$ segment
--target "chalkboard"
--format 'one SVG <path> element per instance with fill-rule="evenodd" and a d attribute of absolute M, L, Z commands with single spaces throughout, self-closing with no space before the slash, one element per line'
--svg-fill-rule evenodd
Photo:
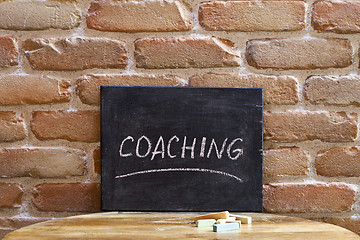
<path fill-rule="evenodd" d="M 201 88 L 179 87 L 117 87 L 103 86 L 101 90 L 101 104 L 102 210 L 141 211 L 262 211 L 262 122 L 263 100 L 261 88 Z"/>

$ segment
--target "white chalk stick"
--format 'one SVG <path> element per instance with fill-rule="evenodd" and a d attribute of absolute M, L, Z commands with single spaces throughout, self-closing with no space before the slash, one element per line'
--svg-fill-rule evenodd
<path fill-rule="evenodd" d="M 223 224 L 227 222 L 233 222 L 237 219 L 234 217 L 229 217 L 225 219 L 217 219 L 216 224 Z"/>
<path fill-rule="evenodd" d="M 225 224 L 226 223 L 226 219 L 218 219 L 216 222 L 216 224 Z"/>
<path fill-rule="evenodd" d="M 228 221 L 225 223 L 235 223 L 239 224 L 240 229 L 241 227 L 241 221 Z"/>
<path fill-rule="evenodd" d="M 234 215 L 232 214 L 229 216 L 234 217 L 237 219 L 235 220 L 240 220 L 242 223 L 247 224 L 251 224 L 252 222 L 252 218 L 248 216 L 240 215 Z"/>

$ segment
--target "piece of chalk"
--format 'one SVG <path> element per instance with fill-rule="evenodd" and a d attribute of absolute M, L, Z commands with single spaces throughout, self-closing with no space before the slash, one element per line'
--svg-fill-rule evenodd
<path fill-rule="evenodd" d="M 197 220 L 196 222 L 196 226 L 199 227 L 210 227 L 214 225 L 216 221 L 215 219 L 204 219 L 202 220 Z"/>
<path fill-rule="evenodd" d="M 197 216 L 194 221 L 196 222 L 197 220 L 204 219 L 225 219 L 229 217 L 229 212 L 227 211 L 223 211 L 225 212 L 214 213 L 203 215 Z"/>
<path fill-rule="evenodd" d="M 241 221 L 228 221 L 225 223 L 235 223 L 239 224 L 240 229 L 241 227 Z"/>
<path fill-rule="evenodd" d="M 233 222 L 237 219 L 234 217 L 228 217 L 230 218 L 222 219 L 218 219 L 216 222 L 216 224 L 223 224 L 227 222 Z"/>
<path fill-rule="evenodd" d="M 218 219 L 216 222 L 216 224 L 225 224 L 227 220 L 225 219 Z"/>
<path fill-rule="evenodd" d="M 248 216 L 238 215 L 234 215 L 232 214 L 229 216 L 234 217 L 237 219 L 235 220 L 240 220 L 242 223 L 247 224 L 251 224 L 252 220 L 252 218 Z"/>
<path fill-rule="evenodd" d="M 240 227 L 238 223 L 227 223 L 223 224 L 214 224 L 213 227 L 213 231 L 216 232 L 230 231 L 234 230 L 238 230 Z"/>

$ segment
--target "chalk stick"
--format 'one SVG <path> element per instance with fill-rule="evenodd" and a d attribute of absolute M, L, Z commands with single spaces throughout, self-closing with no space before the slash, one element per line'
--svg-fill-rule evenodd
<path fill-rule="evenodd" d="M 232 214 L 229 216 L 234 217 L 237 219 L 235 220 L 240 220 L 242 223 L 247 224 L 251 224 L 252 220 L 252 218 L 248 216 L 240 215 L 234 215 Z"/>
<path fill-rule="evenodd" d="M 222 219 L 218 219 L 216 222 L 216 224 L 223 224 L 227 222 L 233 222 L 237 219 L 234 217 L 228 217 L 230 218 Z"/>
<path fill-rule="evenodd" d="M 214 225 L 216 221 L 215 219 L 204 219 L 202 220 L 197 220 L 196 222 L 196 226 L 199 227 L 210 227 Z"/>
<path fill-rule="evenodd" d="M 229 212 L 227 211 L 223 211 L 225 212 L 214 213 L 203 215 L 196 216 L 194 221 L 196 222 L 197 220 L 204 219 L 225 219 L 229 217 Z"/>
<path fill-rule="evenodd" d="M 241 229 L 241 221 L 228 221 L 225 223 L 237 223 Z"/>
<path fill-rule="evenodd" d="M 216 222 L 216 224 L 225 224 L 226 223 L 226 219 L 218 219 Z"/>
<path fill-rule="evenodd" d="M 238 230 L 240 227 L 238 223 L 227 223 L 223 224 L 214 224 L 213 227 L 213 231 L 216 232 L 230 231 L 234 230 Z"/>

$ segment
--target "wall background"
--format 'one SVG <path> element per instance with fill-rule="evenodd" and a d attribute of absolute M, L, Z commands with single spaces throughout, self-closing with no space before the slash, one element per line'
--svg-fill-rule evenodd
<path fill-rule="evenodd" d="M 89 212 L 96 212 L 100 210 L 99 101 L 99 85 L 203 86 L 264 87 L 265 96 L 264 131 L 264 211 L 297 216 L 335 223 L 360 233 L 360 204 L 359 199 L 360 149 L 358 116 L 360 112 L 359 42 L 360 1 L 247 1 L 203 2 L 199 0 L 187 1 L 115 1 L 105 0 L 98 2 L 84 0 L 34 1 L 0 1 L 0 238 L 16 228 L 55 217 L 62 217 Z"/>

